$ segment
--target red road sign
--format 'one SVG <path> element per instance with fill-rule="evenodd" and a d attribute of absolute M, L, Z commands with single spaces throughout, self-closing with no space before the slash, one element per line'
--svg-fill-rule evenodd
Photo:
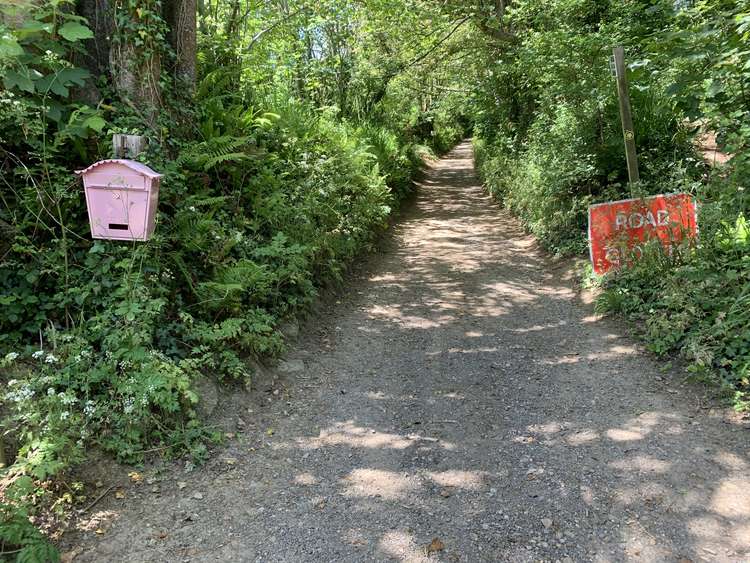
<path fill-rule="evenodd" d="M 669 252 L 674 244 L 697 235 L 697 224 L 696 203 L 693 197 L 687 194 L 668 194 L 639 199 L 630 199 L 593 205 L 589 207 L 589 237 L 591 260 L 595 273 L 601 274 L 626 264 L 628 260 L 638 256 L 642 243 L 657 237 Z"/>

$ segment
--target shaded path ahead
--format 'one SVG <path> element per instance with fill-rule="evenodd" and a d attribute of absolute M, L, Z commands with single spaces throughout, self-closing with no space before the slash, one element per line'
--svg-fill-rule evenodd
<path fill-rule="evenodd" d="M 750 476 L 746 429 L 724 420 L 722 413 L 702 407 L 695 388 L 679 387 L 680 375 L 665 372 L 621 334 L 623 328 L 596 318 L 576 297 L 561 268 L 555 270 L 513 220 L 485 195 L 474 176 L 470 145 L 463 144 L 434 166 L 383 252 L 334 307 L 310 321 L 287 366 L 293 371 L 275 383 L 261 382 L 249 405 L 246 398 L 227 399 L 221 412 L 237 436 L 205 466 L 187 473 L 178 465 L 127 489 L 124 501 L 109 497 L 98 504 L 88 530 L 72 537 L 79 551 L 75 561 L 479 561 L 741 561 L 750 559 Z"/>

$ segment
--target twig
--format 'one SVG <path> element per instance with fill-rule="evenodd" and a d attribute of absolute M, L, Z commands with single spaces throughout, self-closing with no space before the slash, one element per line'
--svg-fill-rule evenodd
<path fill-rule="evenodd" d="M 431 420 L 433 421 L 429 421 L 429 422 L 437 424 L 457 424 L 460 422 L 456 420 Z"/>
<path fill-rule="evenodd" d="M 98 497 L 86 507 L 79 512 L 84 513 L 91 509 L 94 506 L 108 494 L 111 490 L 115 488 L 114 486 L 110 486 Z"/>

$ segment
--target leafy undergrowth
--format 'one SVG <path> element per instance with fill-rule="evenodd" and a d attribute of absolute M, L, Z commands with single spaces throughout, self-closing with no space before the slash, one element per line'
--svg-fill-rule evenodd
<path fill-rule="evenodd" d="M 631 267 L 609 275 L 601 281 L 602 292 L 596 304 L 599 311 L 623 314 L 632 320 L 651 351 L 660 356 L 679 354 L 688 361 L 688 370 L 698 379 L 718 384 L 737 410 L 748 410 L 750 403 L 750 228 L 743 215 L 734 222 L 723 222 L 715 232 L 704 233 L 697 248 L 683 248 L 668 258 L 659 246 L 653 246 Z"/>

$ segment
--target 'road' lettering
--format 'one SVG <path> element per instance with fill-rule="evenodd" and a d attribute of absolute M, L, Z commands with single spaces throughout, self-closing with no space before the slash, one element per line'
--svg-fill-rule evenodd
<path fill-rule="evenodd" d="M 658 210 L 655 218 L 653 213 L 649 211 L 645 214 L 636 212 L 629 214 L 618 212 L 615 219 L 615 226 L 616 230 L 629 229 L 637 229 L 649 225 L 654 228 L 668 226 L 669 224 L 669 212 L 666 210 Z"/>

